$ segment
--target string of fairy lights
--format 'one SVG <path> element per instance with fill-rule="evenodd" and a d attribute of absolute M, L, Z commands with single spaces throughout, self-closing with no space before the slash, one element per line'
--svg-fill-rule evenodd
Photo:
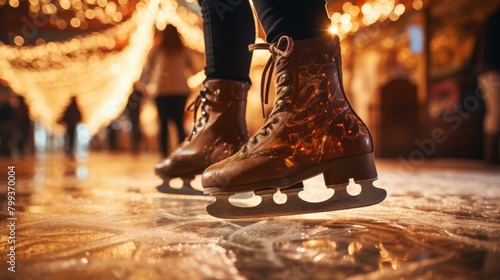
<path fill-rule="evenodd" d="M 154 31 L 153 26 L 165 27 L 167 15 L 175 14 L 179 7 L 175 1 L 146 0 L 138 2 L 132 15 L 127 19 L 105 30 L 59 42 L 50 42 L 31 45 L 24 45 L 14 40 L 14 46 L 0 43 L 0 79 L 7 81 L 13 91 L 25 97 L 30 109 L 31 117 L 39 121 L 49 130 L 56 133 L 64 132 L 64 128 L 58 124 L 58 119 L 69 102 L 72 96 L 76 96 L 85 123 L 91 134 L 97 132 L 99 128 L 107 124 L 123 111 L 134 82 L 139 78 L 148 53 L 153 43 Z M 184 35 L 195 34 L 184 37 L 187 45 L 198 50 L 203 48 L 202 32 L 194 20 L 183 24 L 179 29 Z M 182 8 L 177 17 L 197 18 L 196 13 Z"/>
<path fill-rule="evenodd" d="M 344 2 L 342 6 L 342 11 L 335 12 L 331 16 L 332 24 L 330 28 L 330 32 L 338 35 L 342 39 L 351 34 L 355 34 L 360 28 L 368 26 L 378 22 L 387 20 L 396 21 L 409 9 L 413 9 L 417 11 L 421 10 L 423 8 L 424 4 L 422 0 L 415 0 L 405 3 L 399 3 L 395 0 L 375 0 L 373 1 L 366 1 L 362 6 L 355 5 L 348 1 Z"/>
<path fill-rule="evenodd" d="M 28 45 L 21 35 L 14 37 L 12 44 L 4 44 L 0 42 L 0 79 L 6 81 L 13 91 L 25 97 L 30 109 L 31 116 L 42 123 L 49 130 L 58 134 L 64 129 L 58 123 L 58 119 L 69 102 L 72 96 L 76 96 L 84 121 L 90 133 L 96 133 L 100 127 L 106 125 L 123 111 L 134 82 L 139 78 L 148 53 L 153 44 L 154 32 L 153 25 L 162 30 L 169 22 L 177 27 L 188 47 L 200 52 L 204 51 L 200 12 L 187 7 L 193 0 L 180 3 L 173 0 L 29 0 L 29 13 L 33 17 L 44 15 L 49 18 L 48 23 L 61 30 L 71 27 L 86 30 L 91 21 L 98 21 L 103 24 L 110 25 L 107 29 L 72 38 L 68 40 L 48 42 L 37 40 L 35 44 Z M 347 1 L 342 6 L 342 12 L 337 12 L 331 15 L 332 23 L 330 31 L 344 38 L 365 26 L 389 19 L 395 21 L 408 9 L 420 10 L 424 6 L 421 0 L 408 1 L 404 4 L 394 0 L 370 0 L 359 6 Z M 187 82 L 194 88 L 204 79 L 203 73 L 198 73 Z M 0 8 L 6 5 L 15 8 L 20 6 L 19 0 L 0 0 Z M 255 60 L 265 62 L 256 55 Z"/>
<path fill-rule="evenodd" d="M 60 0 L 56 1 L 48 0 L 28 0 L 28 9 L 31 16 L 42 14 L 49 16 L 49 23 L 62 30 L 70 27 L 83 29 L 87 29 L 89 20 L 97 20 L 103 24 L 115 24 L 119 23 L 132 12 L 129 8 L 129 0 L 119 0 L 115 1 L 107 0 Z M 0 7 L 6 5 L 16 8 L 20 6 L 19 0 L 0 0 Z"/>

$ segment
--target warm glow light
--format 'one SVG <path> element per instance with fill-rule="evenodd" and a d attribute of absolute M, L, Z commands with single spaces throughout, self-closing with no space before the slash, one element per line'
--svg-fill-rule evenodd
<path fill-rule="evenodd" d="M 392 1 L 390 2 L 388 2 L 384 4 L 382 10 L 382 14 L 387 17 L 392 12 L 394 8 L 394 2 Z"/>
<path fill-rule="evenodd" d="M 362 13 L 366 15 L 370 13 L 372 10 L 372 5 L 368 3 L 365 3 L 362 7 L 361 9 Z"/>
<path fill-rule="evenodd" d="M 405 9 L 405 6 L 402 4 L 398 4 L 394 9 L 394 14 L 398 15 L 396 16 L 400 16 L 404 13 Z"/>
<path fill-rule="evenodd" d="M 330 33 L 334 34 L 338 34 L 338 27 L 333 25 L 332 25 L 329 30 Z"/>
<path fill-rule="evenodd" d="M 418 11 L 422 9 L 423 7 L 423 2 L 420 0 L 414 0 L 412 4 L 412 7 L 416 10 Z"/>
<path fill-rule="evenodd" d="M 72 18 L 70 21 L 71 26 L 75 28 L 79 27 L 81 22 L 80 21 L 78 18 Z"/>
<path fill-rule="evenodd" d="M 334 23 L 339 23 L 341 19 L 341 15 L 342 16 L 339 12 L 336 12 L 332 15 L 331 20 Z"/>
<path fill-rule="evenodd" d="M 352 26 L 352 23 L 348 22 L 347 24 L 342 24 L 341 26 L 341 30 L 344 32 L 342 33 L 347 33 L 351 30 Z"/>
<path fill-rule="evenodd" d="M 122 14 L 119 12 L 115 13 L 114 13 L 112 17 L 112 19 L 116 22 L 120 22 L 123 18 Z"/>
<path fill-rule="evenodd" d="M 399 19 L 399 16 L 393 13 L 394 14 L 391 14 L 389 18 L 393 21 L 395 21 Z"/>
<path fill-rule="evenodd" d="M 105 13 L 109 15 L 111 15 L 116 12 L 117 8 L 115 3 L 113 2 L 111 2 L 107 4 L 105 8 Z"/>
<path fill-rule="evenodd" d="M 9 0 L 9 5 L 14 8 L 17 8 L 19 5 L 19 1 L 17 0 Z"/>
<path fill-rule="evenodd" d="M 94 10 L 90 9 L 89 9 L 85 11 L 85 16 L 89 19 L 94 19 L 96 15 Z"/>
<path fill-rule="evenodd" d="M 357 6 L 352 6 L 349 11 L 349 12 L 353 17 L 357 17 L 358 16 L 360 12 L 360 8 Z"/>
<path fill-rule="evenodd" d="M 59 20 L 67 20 L 66 25 L 78 26 L 75 28 L 85 29 L 88 27 L 88 23 L 84 22 L 88 19 L 96 19 L 105 24 L 117 24 L 130 15 L 128 7 L 130 1 L 126 0 L 120 0 L 116 2 L 116 0 L 88 0 L 59 0 L 55 1 L 49 0 L 28 0 L 28 9 L 32 17 L 50 15 L 49 21 L 51 25 L 56 26 L 60 29 L 64 29 Z M 19 5 L 19 0 L 8 0 L 11 6 L 16 7 Z M 75 20 L 72 24 L 68 19 L 75 18 L 81 21 L 79 25 Z M 0 0 L 0 7 L 2 2 L 6 2 L 7 0 Z M 143 2 L 149 0 L 138 0 Z M 163 0 L 167 2 L 172 0 Z"/>
<path fill-rule="evenodd" d="M 61 7 L 62 8 L 66 10 L 67 10 L 71 7 L 71 3 L 67 0 L 61 0 L 59 3 L 59 4 Z"/>
<path fill-rule="evenodd" d="M 345 2 L 342 7 L 342 8 L 344 12 L 348 12 L 353 5 L 351 2 Z"/>
<path fill-rule="evenodd" d="M 24 38 L 20 36 L 15 36 L 14 39 L 14 43 L 19 46 L 23 45 L 24 43 Z"/>
<path fill-rule="evenodd" d="M 343 25 L 350 23 L 351 19 L 351 18 L 350 14 L 349 14 L 346 13 L 342 15 L 340 21 Z"/>
<path fill-rule="evenodd" d="M 101 7 L 104 8 L 107 4 L 107 0 L 97 0 L 97 4 Z"/>
<path fill-rule="evenodd" d="M 62 30 L 66 29 L 67 25 L 66 21 L 62 20 L 58 20 L 56 24 L 57 27 Z"/>

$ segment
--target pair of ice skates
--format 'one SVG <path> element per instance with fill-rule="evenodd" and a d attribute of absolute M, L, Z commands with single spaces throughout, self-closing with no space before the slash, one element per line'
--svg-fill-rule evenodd
<path fill-rule="evenodd" d="M 192 134 L 166 159 L 155 166 L 156 174 L 163 178 L 164 184 L 158 187 L 159 191 L 169 193 L 195 194 L 200 193 L 189 186 L 189 182 L 198 174 L 202 174 L 202 184 L 205 194 L 216 195 L 216 201 L 207 207 L 208 214 L 223 218 L 241 218 L 274 216 L 329 211 L 366 206 L 378 203 L 385 199 L 387 191 L 372 186 L 377 177 L 373 154 L 373 145 L 369 131 L 360 118 L 354 113 L 345 96 L 342 83 L 340 45 L 338 37 L 301 40 L 294 40 L 284 35 L 276 44 L 256 44 L 250 46 L 250 50 L 268 49 L 272 56 L 264 70 L 261 92 L 263 101 L 267 100 L 269 86 L 273 70 L 277 73 L 275 79 L 276 101 L 267 121 L 256 134 L 248 138 L 245 120 L 246 100 L 249 84 L 225 80 L 212 80 L 205 82 L 204 88 L 192 106 L 196 114 Z M 326 201 L 313 203 L 302 200 L 297 194 L 304 189 L 302 181 L 323 173 L 325 185 L 334 190 L 334 195 Z M 228 200 L 230 196 L 244 192 L 252 192 L 263 199 L 258 206 L 241 208 L 231 204 Z M 362 187 L 362 193 L 354 196 L 347 193 L 346 188 L 351 178 Z M 182 178 L 185 185 L 181 190 L 169 188 L 169 179 Z M 278 204 L 273 199 L 273 195 L 278 191 L 287 195 L 286 203 Z"/>

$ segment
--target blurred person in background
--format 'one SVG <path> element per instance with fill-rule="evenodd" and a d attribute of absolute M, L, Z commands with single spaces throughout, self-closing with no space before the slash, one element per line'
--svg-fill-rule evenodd
<path fill-rule="evenodd" d="M 143 74 L 140 81 L 135 84 L 135 88 L 139 91 L 154 95 L 159 119 L 159 132 L 158 136 L 160 152 L 163 157 L 168 156 L 169 138 L 168 122 L 172 120 L 176 128 L 178 143 L 182 142 L 186 136 L 183 125 L 184 110 L 186 101 L 190 92 L 190 89 L 187 83 L 186 71 L 194 71 L 192 63 L 187 49 L 181 39 L 180 35 L 175 26 L 169 24 L 161 34 L 161 41 L 157 47 L 153 48 L 150 54 Z"/>
<path fill-rule="evenodd" d="M 75 158 L 75 153 L 74 149 L 76 134 L 76 129 L 77 125 L 81 120 L 81 114 L 77 104 L 76 97 L 72 96 L 69 104 L 61 117 L 58 122 L 63 124 L 66 126 L 65 141 L 65 151 L 68 158 L 72 160 Z"/>
<path fill-rule="evenodd" d="M 0 156 L 12 156 L 12 143 L 15 127 L 15 110 L 11 103 L 11 95 L 8 89 L 2 86 L 0 89 Z"/>
<path fill-rule="evenodd" d="M 18 151 L 21 156 L 26 155 L 28 151 L 28 147 L 31 143 L 30 142 L 30 136 L 32 136 L 32 123 L 29 114 L 29 109 L 24 97 L 18 96 L 16 100 L 15 117 L 17 125 L 16 130 L 16 135 L 17 143 L 16 141 Z"/>
<path fill-rule="evenodd" d="M 473 61 L 476 66 L 476 73 L 478 78 L 478 82 L 484 97 L 486 108 L 486 112 L 483 123 L 484 143 L 484 157 L 487 162 L 491 164 L 500 164 L 499 158 L 500 132 L 500 7 L 488 18 L 478 31 L 476 43 L 473 55 Z"/>

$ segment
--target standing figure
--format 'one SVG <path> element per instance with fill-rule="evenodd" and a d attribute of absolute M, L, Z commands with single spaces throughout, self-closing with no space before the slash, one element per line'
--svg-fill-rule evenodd
<path fill-rule="evenodd" d="M 70 102 L 65 111 L 59 120 L 60 123 L 64 123 L 66 125 L 65 142 L 65 152 L 69 159 L 74 159 L 75 155 L 74 149 L 76 133 L 76 129 L 77 125 L 81 120 L 81 114 L 77 104 L 76 97 L 72 96 Z"/>
<path fill-rule="evenodd" d="M 15 110 L 11 103 L 11 95 L 9 89 L 0 85 L 0 156 L 12 156 L 12 142 L 16 126 L 15 119 Z"/>
<path fill-rule="evenodd" d="M 17 147 L 19 152 L 22 156 L 26 154 L 27 146 L 29 142 L 29 138 L 31 134 L 33 129 L 31 120 L 29 114 L 29 109 L 23 96 L 17 96 L 19 106 L 16 109 L 16 121 L 18 125 L 17 129 L 18 135 Z"/>
<path fill-rule="evenodd" d="M 150 59 L 151 60 L 150 69 L 145 69 L 150 72 L 149 84 L 155 85 L 155 91 L 156 95 L 155 99 L 159 117 L 159 126 L 160 130 L 159 137 L 159 145 L 162 156 L 165 157 L 168 155 L 168 141 L 169 137 L 168 124 L 169 120 L 173 121 L 177 130 L 178 142 L 181 143 L 186 136 L 183 126 L 184 107 L 190 90 L 187 83 L 187 79 L 185 75 L 185 70 L 193 68 L 187 51 L 181 39 L 176 27 L 172 25 L 167 25 L 163 33 L 163 38 L 157 49 L 153 50 Z"/>
<path fill-rule="evenodd" d="M 500 7 L 491 15 L 481 27 L 478 33 L 474 54 L 474 59 L 476 63 L 476 73 L 478 78 L 478 82 L 484 97 L 486 108 L 486 113 L 483 124 L 484 146 L 484 157 L 487 162 L 491 164 L 499 164 L 500 126 L 500 34 Z"/>

